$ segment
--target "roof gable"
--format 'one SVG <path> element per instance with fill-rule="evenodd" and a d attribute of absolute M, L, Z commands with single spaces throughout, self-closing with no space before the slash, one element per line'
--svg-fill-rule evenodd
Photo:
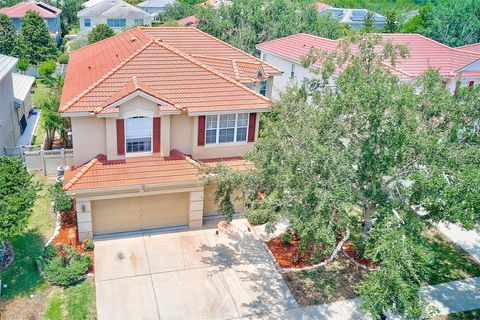
<path fill-rule="evenodd" d="M 21 2 L 11 7 L 7 7 L 0 9 L 0 13 L 4 14 L 11 18 L 21 18 L 25 15 L 27 11 L 31 10 L 36 12 L 40 14 L 44 18 L 56 18 L 61 12 L 61 10 L 50 5 L 42 2 Z"/>
<path fill-rule="evenodd" d="M 125 18 L 130 16 L 141 17 L 150 17 L 150 15 L 144 11 L 121 0 L 104 0 L 94 4 L 85 8 L 77 13 L 77 17 L 93 17 L 116 18 Z"/>

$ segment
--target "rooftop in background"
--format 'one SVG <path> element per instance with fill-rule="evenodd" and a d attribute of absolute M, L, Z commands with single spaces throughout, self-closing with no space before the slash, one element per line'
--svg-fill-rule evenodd
<path fill-rule="evenodd" d="M 141 8 L 147 8 L 145 7 L 152 8 L 162 8 L 169 4 L 173 3 L 175 1 L 169 0 L 147 0 L 138 4 L 137 6 Z"/>
<path fill-rule="evenodd" d="M 364 9 L 350 8 L 336 8 L 326 4 L 320 2 L 316 2 L 315 5 L 318 10 L 320 15 L 330 15 L 341 23 L 346 24 L 353 26 L 362 26 L 369 10 Z M 374 23 L 377 28 L 381 28 L 386 21 L 385 17 L 377 13 L 373 13 Z"/>
<path fill-rule="evenodd" d="M 124 160 L 107 160 L 105 155 L 99 155 L 87 163 L 71 170 L 66 171 L 64 187 L 65 190 L 74 190 L 97 189 L 113 187 L 123 187 L 142 186 L 146 184 L 163 184 L 197 182 L 200 177 L 200 172 L 196 163 L 182 153 L 176 150 L 172 150 L 169 157 L 143 157 L 127 158 Z"/>
<path fill-rule="evenodd" d="M 394 68 L 386 62 L 385 63 L 393 72 L 401 77 L 408 78 L 412 78 L 420 75 L 430 66 L 439 69 L 441 74 L 446 77 L 452 76 L 463 68 L 480 59 L 480 53 L 470 52 L 463 48 L 452 48 L 418 34 L 381 34 L 384 39 L 389 39 L 392 43 L 406 45 L 410 50 L 410 54 L 408 58 L 398 60 Z M 300 63 L 301 57 L 305 56 L 309 51 L 313 47 L 320 50 L 331 51 L 337 50 L 340 40 L 332 40 L 325 38 L 307 34 L 298 34 L 274 40 L 257 45 L 256 48 L 266 53 L 270 53 L 294 62 Z"/>
<path fill-rule="evenodd" d="M 9 7 L 1 8 L 0 13 L 4 14 L 11 18 L 21 18 L 25 15 L 27 11 L 31 10 L 36 12 L 40 14 L 44 18 L 54 18 L 61 14 L 61 10 L 43 2 L 29 1 L 31 2 L 21 2 L 13 6 Z"/>
<path fill-rule="evenodd" d="M 144 11 L 121 0 L 104 0 L 99 2 L 94 3 L 89 6 L 78 12 L 77 17 L 95 17 L 114 18 L 137 17 L 141 18 L 144 17 L 150 17 L 150 15 Z"/>
<path fill-rule="evenodd" d="M 198 20 L 195 15 L 190 15 L 192 16 L 188 16 L 177 21 L 178 24 L 188 27 L 197 27 L 198 25 Z"/>
<path fill-rule="evenodd" d="M 160 97 L 165 103 L 180 109 L 185 109 L 191 114 L 232 110 L 236 111 L 250 109 L 266 110 L 270 108 L 270 100 L 249 89 L 239 82 L 244 78 L 249 78 L 258 71 L 266 75 L 280 73 L 280 70 L 195 28 L 139 27 L 127 31 L 110 38 L 80 49 L 71 53 L 60 105 L 60 112 L 91 113 L 101 113 L 117 95 L 132 83 L 131 79 L 135 77 L 142 86 L 155 94 L 149 96 Z"/>
<path fill-rule="evenodd" d="M 480 53 L 480 43 L 477 43 L 475 44 L 466 45 L 464 46 L 456 48 L 459 49 L 472 52 L 479 53 Z"/>
<path fill-rule="evenodd" d="M 24 102 L 27 96 L 30 91 L 33 84 L 35 80 L 35 78 L 30 76 L 18 74 L 16 73 L 12 73 L 14 94 L 15 100 L 15 101 L 20 104 Z"/>

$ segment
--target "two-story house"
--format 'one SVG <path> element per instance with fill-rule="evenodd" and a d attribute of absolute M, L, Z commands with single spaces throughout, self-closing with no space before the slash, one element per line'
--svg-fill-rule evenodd
<path fill-rule="evenodd" d="M 0 144 L 0 155 L 4 154 L 4 147 L 10 148 L 16 146 L 24 133 L 27 127 L 31 105 L 30 90 L 34 81 L 33 77 L 13 73 L 18 59 L 0 54 Z M 28 141 L 28 138 L 24 140 Z"/>
<path fill-rule="evenodd" d="M 459 84 L 464 87 L 480 84 L 480 52 L 474 52 L 475 46 L 452 48 L 418 34 L 381 34 L 384 39 L 393 43 L 404 45 L 409 48 L 409 56 L 396 62 L 395 66 L 390 65 L 388 61 L 384 62 L 385 67 L 404 81 L 411 81 L 423 73 L 430 67 L 437 68 L 443 77 L 449 90 L 453 93 Z M 301 62 L 302 58 L 308 54 L 312 47 L 322 51 L 331 52 L 339 49 L 340 41 L 307 34 L 296 34 L 291 36 L 262 43 L 255 47 L 261 52 L 261 59 L 266 62 L 285 71 L 285 73 L 274 78 L 272 98 L 276 98 L 290 85 L 303 85 L 313 78 L 318 78 L 318 74 L 314 70 L 323 67 L 319 62 L 310 67 L 304 68 Z M 330 85 L 334 86 L 336 75 L 333 75 L 330 80 Z"/>
<path fill-rule="evenodd" d="M 121 0 L 104 0 L 88 3 L 86 7 L 77 13 L 80 23 L 80 31 L 82 32 L 87 31 L 99 24 L 106 24 L 115 30 L 120 31 L 136 26 L 147 25 L 151 25 L 153 18 L 153 16 L 142 10 Z"/>
<path fill-rule="evenodd" d="M 368 15 L 368 10 L 364 9 L 352 8 L 339 8 L 330 6 L 330 5 L 319 2 L 317 2 L 313 5 L 315 5 L 320 15 L 330 15 L 334 19 L 338 20 L 342 24 L 346 25 L 355 30 L 358 30 L 362 28 Z M 373 26 L 377 29 L 383 29 L 386 22 L 386 18 L 382 15 L 372 12 Z"/>
<path fill-rule="evenodd" d="M 234 167 L 243 168 L 242 156 L 251 148 L 258 134 L 260 114 L 269 111 L 272 102 L 266 97 L 270 94 L 274 75 L 281 74 L 280 70 L 195 28 L 139 27 L 75 51 L 71 54 L 59 111 L 63 117 L 71 118 L 75 167 L 65 173 L 64 190 L 76 197 L 77 219 L 80 240 L 106 234 L 158 228 L 197 228 L 201 226 L 203 217 L 217 213 L 212 197 L 215 186 L 203 186 L 201 179 L 201 162 L 210 165 L 222 161 Z M 241 212 L 241 204 L 236 204 L 236 210 Z"/>
<path fill-rule="evenodd" d="M 1 8 L 0 13 L 8 16 L 12 20 L 13 24 L 17 30 L 21 28 L 21 20 L 25 15 L 27 11 L 31 10 L 36 12 L 40 14 L 43 18 L 51 35 L 56 39 L 57 44 L 61 43 L 61 10 L 50 5 L 46 3 L 38 1 L 31 1 L 27 2 L 21 2 L 13 6 L 9 7 Z"/>

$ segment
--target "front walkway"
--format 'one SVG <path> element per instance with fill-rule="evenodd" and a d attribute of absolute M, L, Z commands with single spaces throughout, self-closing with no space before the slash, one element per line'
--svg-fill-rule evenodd
<path fill-rule="evenodd" d="M 448 223 L 449 224 L 441 223 L 437 225 L 437 227 L 441 233 L 442 233 L 446 236 L 453 242 L 461 248 L 468 253 L 476 260 L 480 263 L 480 233 L 473 230 L 466 230 L 454 224 Z"/>

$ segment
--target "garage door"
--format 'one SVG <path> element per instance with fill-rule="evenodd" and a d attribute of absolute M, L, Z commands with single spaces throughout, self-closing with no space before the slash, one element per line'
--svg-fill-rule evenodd
<path fill-rule="evenodd" d="M 163 227 L 172 226 L 188 225 L 189 199 L 189 193 L 163 194 L 162 195 L 134 197 L 92 201 L 92 225 L 94 235 L 118 232 L 130 231 Z"/>

